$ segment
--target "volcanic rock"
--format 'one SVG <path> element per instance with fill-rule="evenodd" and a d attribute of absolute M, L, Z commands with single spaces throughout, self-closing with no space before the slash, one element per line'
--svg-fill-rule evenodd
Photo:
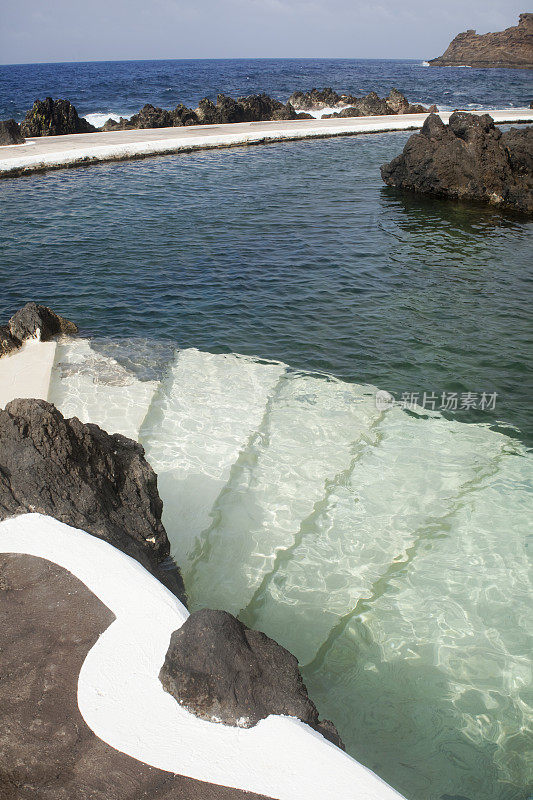
<path fill-rule="evenodd" d="M 404 148 L 403 153 L 381 168 L 381 175 L 386 184 L 400 189 L 434 196 L 486 202 L 503 207 L 508 207 L 533 214 L 533 173 L 532 169 L 533 127 L 521 130 L 512 129 L 503 135 L 488 114 L 476 115 L 458 111 L 450 117 L 449 126 L 445 126 L 439 116 L 432 114 L 427 118 L 419 134 L 411 136 Z"/>
<path fill-rule="evenodd" d="M 0 146 L 24 143 L 24 139 L 21 134 L 19 124 L 13 119 L 7 119 L 9 120 L 0 121 Z"/>
<path fill-rule="evenodd" d="M 314 88 L 308 92 L 298 91 L 294 92 L 289 98 L 289 102 L 295 110 L 310 110 L 308 109 L 318 110 L 328 107 L 334 107 L 342 103 L 341 96 L 329 88 L 318 89 Z"/>
<path fill-rule="evenodd" d="M 471 29 L 457 35 L 450 44 L 442 56 L 429 60 L 430 66 L 468 66 L 486 68 L 533 68 L 533 13 L 521 13 L 518 25 L 499 32 L 478 35 L 475 30 Z"/>
<path fill-rule="evenodd" d="M 171 114 L 174 126 L 187 126 L 200 124 L 196 112 L 182 104 L 178 104 Z"/>
<path fill-rule="evenodd" d="M 154 106 L 150 104 L 146 104 L 139 112 L 131 117 L 129 121 L 129 127 L 136 129 L 165 128 L 173 126 L 173 119 L 171 113 L 164 109 Z"/>
<path fill-rule="evenodd" d="M 249 628 L 229 613 L 218 610 L 202 609 L 191 614 L 180 629 L 172 634 L 169 648 L 159 676 L 163 686 L 179 703 L 200 718 L 213 722 L 248 728 L 271 714 L 294 716 L 309 725 L 342 748 L 342 742 L 333 724 L 328 721 L 320 722 L 317 709 L 309 698 L 294 656 L 263 633 Z"/>
<path fill-rule="evenodd" d="M 9 321 L 8 326 L 12 336 L 21 341 L 31 338 L 38 338 L 42 341 L 46 341 L 62 333 L 72 335 L 78 332 L 77 326 L 72 322 L 60 316 L 46 306 L 30 302 L 14 314 Z"/>
<path fill-rule="evenodd" d="M 33 137 L 95 132 L 96 128 L 89 123 L 85 118 L 80 118 L 74 106 L 67 100 L 54 100 L 48 96 L 44 101 L 36 100 L 32 108 L 27 113 L 21 125 L 21 135 L 27 138 Z"/>
<path fill-rule="evenodd" d="M 25 340 L 35 338 L 46 341 L 61 333 L 74 334 L 78 332 L 77 326 L 72 322 L 60 316 L 47 307 L 32 302 L 27 304 L 13 315 L 7 325 L 0 326 L 0 357 L 11 353 L 20 347 Z"/>
<path fill-rule="evenodd" d="M 170 545 L 161 521 L 162 503 L 157 490 L 157 477 L 145 458 L 142 446 L 119 434 L 110 435 L 94 424 L 83 424 L 76 417 L 66 420 L 54 406 L 43 400 L 18 399 L 10 402 L 0 414 L 0 520 L 20 514 L 35 512 L 53 517 L 71 526 L 88 532 L 108 542 L 137 560 L 181 599 L 185 602 L 185 592 L 181 575 L 177 567 L 170 568 Z"/>

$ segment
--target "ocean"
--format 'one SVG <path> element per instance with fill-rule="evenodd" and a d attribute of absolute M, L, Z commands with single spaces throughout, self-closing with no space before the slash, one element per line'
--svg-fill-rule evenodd
<path fill-rule="evenodd" d="M 141 441 L 158 475 L 172 553 L 182 568 L 192 605 L 226 608 L 296 653 L 311 695 L 322 714 L 335 722 L 351 754 L 413 800 L 527 800 L 532 780 L 528 756 L 532 702 L 529 627 L 532 488 L 531 361 L 532 221 L 487 207 L 399 195 L 382 184 L 378 168 L 401 151 L 410 133 L 390 133 L 166 156 L 4 180 L 0 184 L 0 320 L 33 298 L 79 323 L 90 343 L 60 346 L 51 397 L 65 413 L 123 430 Z M 525 71 L 427 68 L 419 61 L 249 61 L 243 60 L 32 65 L 0 68 L 0 117 L 21 118 L 34 99 L 49 94 L 70 99 L 82 114 L 130 114 L 147 102 L 168 107 L 224 92 L 235 96 L 263 91 L 285 100 L 293 90 L 326 86 L 355 93 L 399 88 L 410 100 L 450 107 L 529 106 L 529 78 Z"/>
<path fill-rule="evenodd" d="M 296 90 L 327 87 L 357 95 L 375 91 L 383 97 L 395 86 L 413 103 L 437 104 L 440 109 L 529 107 L 532 97 L 531 79 L 527 70 L 487 70 L 468 68 L 437 68 L 425 66 L 423 60 L 296 59 L 229 59 L 225 60 L 174 60 L 12 65 L 0 66 L 0 119 L 13 117 L 19 122 L 36 99 L 51 96 L 70 100 L 81 114 L 98 126 L 110 116 L 130 116 L 147 103 L 165 108 L 173 108 L 180 102 L 194 108 L 205 95 L 215 101 L 218 92 L 235 97 L 264 92 L 284 102 Z"/>

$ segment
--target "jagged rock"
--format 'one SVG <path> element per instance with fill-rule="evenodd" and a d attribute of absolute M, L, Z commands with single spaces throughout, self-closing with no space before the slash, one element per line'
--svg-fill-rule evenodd
<path fill-rule="evenodd" d="M 164 109 L 154 106 L 150 104 L 146 104 L 139 112 L 131 117 L 127 126 L 135 129 L 158 128 L 165 128 L 173 126 L 173 118 L 170 112 Z"/>
<path fill-rule="evenodd" d="M 160 676 L 164 688 L 183 706 L 202 719 L 246 728 L 254 726 L 260 720 L 272 714 L 293 716 L 308 724 L 339 746 L 344 747 L 335 726 L 329 721 L 319 722 L 317 709 L 309 698 L 294 656 L 263 633 L 251 629 L 227 612 L 204 609 L 190 615 L 182 627 L 173 633 Z"/>
<path fill-rule="evenodd" d="M 404 148 L 403 153 L 381 168 L 381 175 L 387 185 L 408 191 L 463 200 L 476 200 L 504 207 L 509 207 L 533 214 L 533 175 L 532 170 L 533 128 L 518 131 L 514 129 L 503 135 L 488 114 L 480 115 L 458 112 L 451 115 L 448 127 L 436 114 L 429 115 L 419 134 L 411 136 Z"/>
<path fill-rule="evenodd" d="M 48 96 L 44 101 L 36 100 L 32 108 L 27 113 L 21 125 L 21 135 L 27 138 L 33 137 L 95 132 L 96 128 L 89 123 L 84 118 L 80 118 L 74 106 L 67 100 L 54 100 Z"/>
<path fill-rule="evenodd" d="M 387 103 L 394 112 L 398 114 L 403 114 L 408 113 L 409 103 L 403 94 L 397 89 L 393 88 L 386 99 Z"/>
<path fill-rule="evenodd" d="M 284 104 L 276 100 L 265 94 L 260 94 L 239 98 L 238 102 L 243 106 L 245 121 L 256 121 L 287 120 L 297 118 L 296 111 L 290 103 Z"/>
<path fill-rule="evenodd" d="M 16 399 L 10 402 L 0 414 L 0 520 L 16 515 L 32 512 L 42 513 L 101 538 L 139 561 L 181 599 L 185 599 L 184 586 L 177 566 L 168 570 L 170 546 L 161 518 L 162 503 L 157 490 L 157 477 L 145 459 L 143 446 L 119 434 L 110 435 L 94 424 L 83 424 L 76 417 L 66 420 L 54 406 L 43 400 Z"/>
<path fill-rule="evenodd" d="M 12 335 L 8 325 L 0 326 L 0 357 L 11 354 L 21 346 L 22 342 Z"/>
<path fill-rule="evenodd" d="M 206 97 L 200 103 L 196 113 L 200 124 L 227 124 L 231 123 L 275 120 L 296 119 L 296 112 L 290 103 L 284 104 L 264 94 L 240 98 L 236 100 L 219 93 L 216 105 Z"/>
<path fill-rule="evenodd" d="M 478 35 L 475 30 L 471 29 L 457 35 L 450 44 L 444 54 L 437 58 L 429 60 L 430 66 L 467 66 L 487 68 L 533 68 L 533 13 L 522 13 L 519 17 L 519 22 L 517 26 L 511 27 L 503 31 Z"/>
<path fill-rule="evenodd" d="M 36 337 L 43 341 L 47 341 L 62 333 L 72 335 L 78 332 L 77 326 L 72 322 L 60 316 L 46 306 L 30 302 L 12 316 L 8 324 L 11 335 L 22 342 L 26 339 Z"/>
<path fill-rule="evenodd" d="M 0 121 L 0 146 L 24 143 L 24 139 L 21 134 L 19 124 L 13 119 L 7 119 L 9 120 Z"/>
<path fill-rule="evenodd" d="M 299 112 L 297 113 L 296 114 L 296 119 L 303 119 L 301 120 L 308 119 L 314 119 L 313 115 L 306 112 Z"/>
<path fill-rule="evenodd" d="M 322 115 L 321 119 L 342 118 L 348 118 L 364 116 L 362 111 L 356 107 L 351 107 L 345 108 L 340 111 Z"/>
<path fill-rule="evenodd" d="M 191 109 L 182 104 L 178 104 L 171 114 L 174 126 L 187 126 L 200 124 L 197 114 Z"/>
<path fill-rule="evenodd" d="M 0 326 L 0 357 L 10 354 L 21 346 L 24 340 L 32 338 L 38 338 L 42 341 L 46 341 L 61 333 L 74 334 L 78 332 L 77 326 L 70 321 L 58 315 L 49 308 L 32 302 L 27 304 L 13 315 L 7 325 Z"/>
<path fill-rule="evenodd" d="M 319 110 L 327 107 L 331 108 L 344 103 L 340 95 L 335 92 L 331 88 L 318 89 L 314 88 L 308 92 L 298 91 L 294 92 L 289 98 L 289 102 L 295 110 Z M 348 96 L 344 95 L 342 97 L 348 99 Z"/>

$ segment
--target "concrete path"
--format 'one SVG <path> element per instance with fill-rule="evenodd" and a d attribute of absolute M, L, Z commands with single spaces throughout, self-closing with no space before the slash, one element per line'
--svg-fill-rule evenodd
<path fill-rule="evenodd" d="M 33 172 L 65 167 L 80 166 L 106 161 L 115 161 L 196 150 L 290 140 L 418 129 L 422 126 L 428 114 L 411 114 L 320 120 L 306 120 L 259 122 L 157 129 L 148 129 L 46 137 L 28 140 L 24 145 L 0 146 L 0 177 L 12 177 Z M 490 113 L 496 123 L 533 122 L 533 109 L 507 109 L 473 113 Z M 439 115 L 447 123 L 451 113 L 443 112 Z"/>

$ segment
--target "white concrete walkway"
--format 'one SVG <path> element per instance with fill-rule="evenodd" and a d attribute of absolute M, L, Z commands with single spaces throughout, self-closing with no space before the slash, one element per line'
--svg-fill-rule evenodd
<path fill-rule="evenodd" d="M 121 160 L 196 150 L 263 143 L 284 140 L 293 140 L 414 129 L 421 128 L 428 114 L 412 114 L 320 120 L 303 120 L 243 123 L 158 129 L 150 129 L 45 137 L 29 140 L 24 145 L 0 146 L 0 177 L 9 177 L 39 171 L 64 167 L 81 166 L 99 162 Z M 496 123 L 533 122 L 533 109 L 507 109 L 473 113 L 490 113 Z M 447 123 L 451 113 L 443 112 L 439 115 Z"/>

